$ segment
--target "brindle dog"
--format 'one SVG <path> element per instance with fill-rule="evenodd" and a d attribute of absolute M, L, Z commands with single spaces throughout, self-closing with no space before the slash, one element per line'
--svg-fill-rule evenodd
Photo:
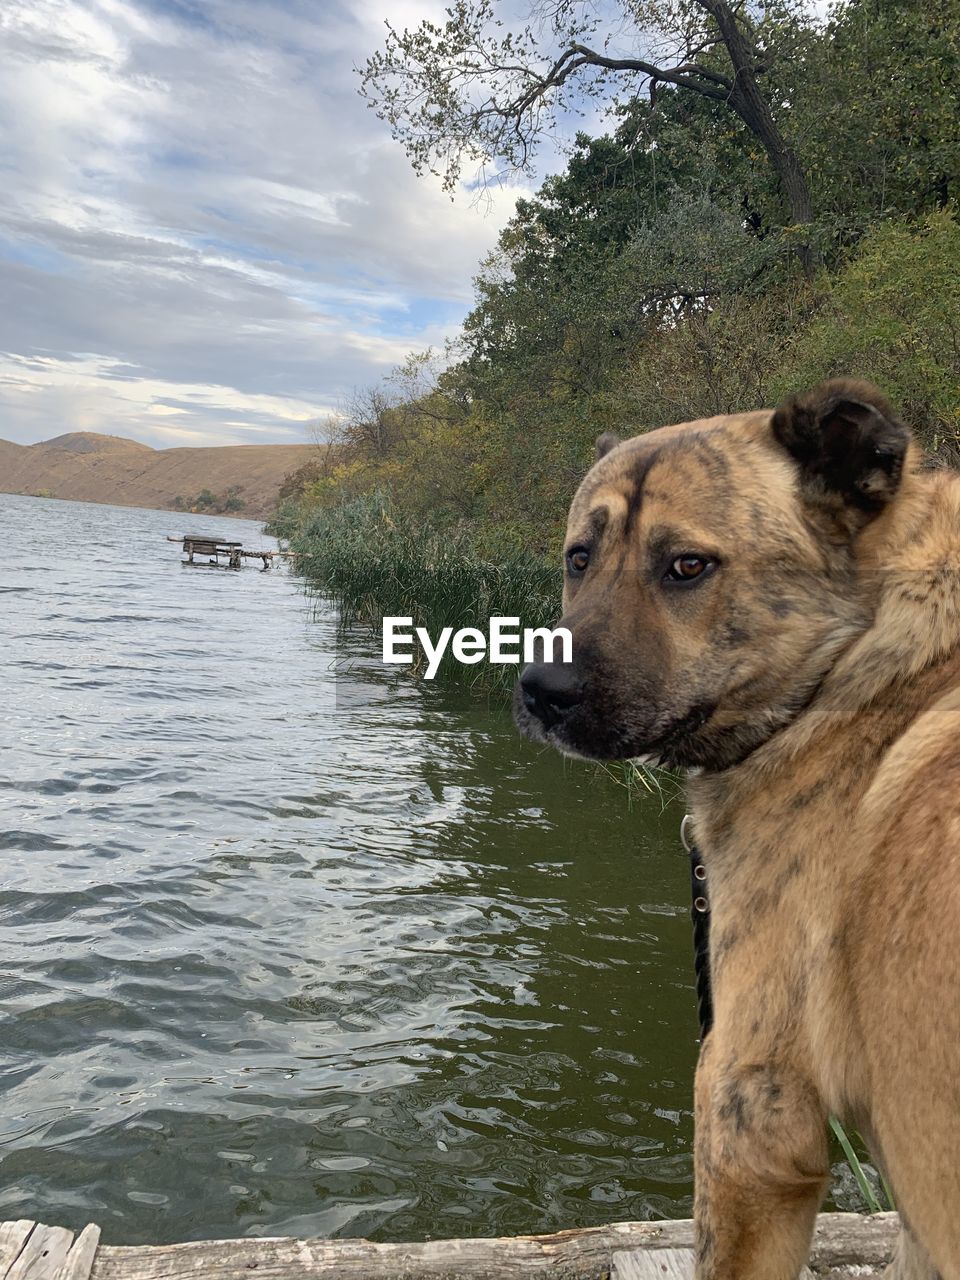
<path fill-rule="evenodd" d="M 523 732 L 568 754 L 603 759 L 636 757 L 687 770 L 694 832 L 709 871 L 715 1022 L 701 1049 L 696 1085 L 695 1198 L 699 1280 L 793 1280 L 804 1265 L 829 1170 L 826 1119 L 832 1112 L 863 1133 L 892 1188 L 905 1225 L 891 1277 L 960 1279 L 960 793 L 960 575 L 960 475 L 920 468 L 920 452 L 884 397 L 869 383 L 837 379 L 769 411 L 714 418 L 661 429 L 623 442 L 606 437 L 571 506 L 566 543 L 563 623 L 573 635 L 573 663 L 528 665 L 517 688 L 516 717 Z"/>

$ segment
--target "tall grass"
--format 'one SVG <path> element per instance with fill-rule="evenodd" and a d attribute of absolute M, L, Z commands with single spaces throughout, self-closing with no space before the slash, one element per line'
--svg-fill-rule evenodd
<path fill-rule="evenodd" d="M 310 583 L 337 604 L 345 623 L 364 622 L 377 627 L 384 616 L 409 616 L 435 639 L 443 627 L 476 627 L 487 634 L 490 616 L 519 617 L 521 628 L 555 624 L 560 614 L 560 574 L 558 568 L 524 552 L 508 551 L 495 560 L 483 556 L 466 534 L 415 525 L 398 514 L 384 497 L 372 494 L 336 507 L 310 510 L 297 527 L 274 525 L 279 534 L 287 533 L 300 570 Z M 446 653 L 439 672 L 489 687 L 509 688 L 517 678 L 517 664 L 461 666 Z"/>
<path fill-rule="evenodd" d="M 877 1177 L 880 1185 L 880 1191 L 886 1202 L 882 1201 L 871 1184 L 863 1164 L 856 1151 L 852 1140 L 836 1117 L 829 1116 L 829 1125 L 843 1152 L 845 1158 L 852 1172 L 860 1193 L 869 1212 L 874 1213 L 882 1212 L 896 1208 L 893 1194 L 883 1175 L 878 1173 Z"/>

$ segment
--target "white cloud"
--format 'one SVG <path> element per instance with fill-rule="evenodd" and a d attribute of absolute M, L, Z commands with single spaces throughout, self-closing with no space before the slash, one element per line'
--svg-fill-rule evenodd
<path fill-rule="evenodd" d="M 87 354 L 68 359 L 41 355 L 29 357 L 0 351 L 0 417 L 19 416 L 36 431 L 28 438 L 37 439 L 67 431 L 98 431 L 121 435 L 131 430 L 138 439 L 149 439 L 160 446 L 172 443 L 183 444 L 279 442 L 301 442 L 307 437 L 312 423 L 336 406 L 259 393 L 245 394 L 229 386 L 191 382 L 181 383 L 131 374 L 127 368 L 100 356 Z"/>
<path fill-rule="evenodd" d="M 29 442 L 70 429 L 106 430 L 162 444 L 174 432 L 211 440 L 286 439 L 358 386 L 377 380 L 411 349 L 439 341 L 455 329 L 471 298 L 471 277 L 512 208 L 517 190 L 495 189 L 479 208 L 466 195 L 452 204 L 434 182 L 416 180 L 403 154 L 358 96 L 352 67 L 377 45 L 384 16 L 410 25 L 426 15 L 430 2 L 282 5 L 251 0 L 209 0 L 195 8 L 136 0 L 5 0 L 0 15 L 5 74 L 0 83 L 0 160 L 7 176 L 0 193 L 0 348 L 12 353 L 0 362 L 0 436 Z"/>

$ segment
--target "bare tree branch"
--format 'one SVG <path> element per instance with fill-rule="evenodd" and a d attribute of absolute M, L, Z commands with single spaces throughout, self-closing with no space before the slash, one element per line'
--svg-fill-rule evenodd
<path fill-rule="evenodd" d="M 757 79 L 766 71 L 743 0 L 690 0 L 678 9 L 685 21 L 670 32 L 684 52 L 674 66 L 639 57 L 614 55 L 586 44 L 583 37 L 597 27 L 585 0 L 563 0 L 544 7 L 561 47 L 545 64 L 544 37 L 531 27 L 506 32 L 496 14 L 496 0 L 453 0 L 444 25 L 423 22 L 417 30 L 400 33 L 388 24 L 386 46 L 370 58 L 362 72 L 361 93 L 402 142 L 417 171 L 438 172 L 449 190 L 456 188 L 464 160 L 528 171 L 537 140 L 550 129 L 551 119 L 568 100 L 564 94 L 575 81 L 581 96 L 600 96 L 609 77 L 631 78 L 649 86 L 653 102 L 660 84 L 728 106 L 761 144 L 778 179 L 794 225 L 805 226 L 812 222 L 812 206 L 804 171 L 780 129 Z M 621 0 L 624 15 L 635 18 L 643 6 Z"/>

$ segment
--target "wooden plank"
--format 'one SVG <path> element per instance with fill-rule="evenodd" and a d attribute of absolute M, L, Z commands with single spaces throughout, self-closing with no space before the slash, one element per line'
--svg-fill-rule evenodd
<path fill-rule="evenodd" d="M 10 1267 L 19 1255 L 35 1224 L 32 1220 L 21 1219 L 0 1223 L 0 1280 L 5 1280 Z"/>
<path fill-rule="evenodd" d="M 438 1241 L 408 1244 L 379 1244 L 364 1240 L 287 1239 L 283 1238 L 196 1242 L 167 1246 L 99 1246 L 90 1280 L 167 1280 L 195 1274 L 206 1280 L 251 1280 L 252 1272 L 268 1280 L 537 1280 L 608 1280 L 613 1253 L 630 1251 L 693 1250 L 693 1226 L 689 1220 L 658 1222 L 630 1222 L 536 1236 Z M 896 1215 L 826 1214 L 819 1217 L 811 1262 L 812 1275 L 820 1280 L 862 1280 L 879 1275 L 892 1258 L 898 1223 Z"/>
<path fill-rule="evenodd" d="M 16 1260 L 7 1272 L 5 1280 L 55 1280 L 60 1269 L 67 1256 L 74 1237 L 73 1232 L 61 1227 L 50 1227 L 37 1222 Z"/>
<path fill-rule="evenodd" d="M 693 1280 L 696 1256 L 694 1250 L 665 1248 L 642 1251 L 618 1252 L 613 1254 L 611 1280 Z"/>
<path fill-rule="evenodd" d="M 77 1237 L 57 1275 L 57 1280 L 89 1280 L 95 1259 L 101 1232 L 100 1227 L 94 1224 L 88 1224 Z"/>
<path fill-rule="evenodd" d="M 611 1280 L 694 1280 L 696 1254 L 694 1250 L 665 1248 L 613 1253 Z M 816 1280 L 809 1268 L 804 1268 L 798 1280 Z M 864 1275 L 868 1274 L 865 1269 L 858 1273 Z"/>

